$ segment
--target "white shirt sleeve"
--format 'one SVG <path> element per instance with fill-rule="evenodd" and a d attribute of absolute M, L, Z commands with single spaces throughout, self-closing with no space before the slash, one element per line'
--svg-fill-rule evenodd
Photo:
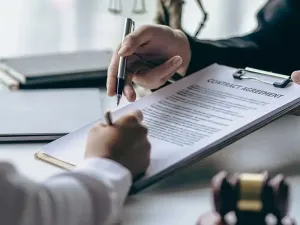
<path fill-rule="evenodd" d="M 108 159 L 92 158 L 94 159 L 87 159 L 72 172 L 66 172 L 52 177 L 43 183 L 39 184 L 19 175 L 10 164 L 4 163 L 0 163 L 0 200 L 0 212 L 1 224 L 22 225 L 108 225 L 112 224 L 118 220 L 124 201 L 128 193 L 132 180 L 130 172 L 122 166 Z"/>

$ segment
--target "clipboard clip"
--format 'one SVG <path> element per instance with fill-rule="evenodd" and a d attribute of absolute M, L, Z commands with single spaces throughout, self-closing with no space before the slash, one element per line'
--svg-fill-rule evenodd
<path fill-rule="evenodd" d="M 238 80 L 246 79 L 250 79 L 254 80 L 268 84 L 270 84 L 277 88 L 284 88 L 288 86 L 292 81 L 290 77 L 289 76 L 276 73 L 270 72 L 265 71 L 247 67 L 248 68 L 242 69 L 238 69 L 233 75 L 234 79 L 240 79 Z M 254 73 L 262 75 L 270 76 L 274 78 L 278 78 L 282 79 L 282 81 L 272 82 L 260 79 L 256 77 L 246 76 L 247 72 L 252 73 Z"/>

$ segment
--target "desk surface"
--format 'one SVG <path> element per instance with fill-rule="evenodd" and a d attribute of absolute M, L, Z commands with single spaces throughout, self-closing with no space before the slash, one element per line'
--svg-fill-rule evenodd
<path fill-rule="evenodd" d="M 300 186 L 300 152 L 299 145 L 300 117 L 292 116 L 288 115 L 278 120 L 233 144 L 206 159 L 183 170 L 179 171 L 175 174 L 134 196 L 129 197 L 125 205 L 123 216 L 123 224 L 137 225 L 170 224 L 178 225 L 187 224 L 194 224 L 199 215 L 211 209 L 211 200 L 209 184 L 212 176 L 220 170 L 253 172 L 266 169 L 275 174 L 282 172 L 288 176 L 291 186 L 291 212 L 300 222 L 300 216 L 297 212 L 300 206 L 300 194 L 297 190 Z M 25 175 L 37 181 L 42 181 L 48 177 L 62 171 L 60 169 L 48 164 L 35 160 L 33 156 L 44 144 L 0 144 L 0 158 L 11 162 Z"/>

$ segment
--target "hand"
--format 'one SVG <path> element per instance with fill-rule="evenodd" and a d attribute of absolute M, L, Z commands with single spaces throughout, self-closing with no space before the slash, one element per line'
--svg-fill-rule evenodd
<path fill-rule="evenodd" d="M 300 84 L 300 71 L 294 71 L 291 76 L 292 79 L 294 83 L 298 84 L 299 86 Z M 300 107 L 298 107 L 294 109 L 289 113 L 297 116 L 300 116 Z"/>
<path fill-rule="evenodd" d="M 127 168 L 132 173 L 134 180 L 145 172 L 150 162 L 150 144 L 147 137 L 147 128 L 141 124 L 143 116 L 140 110 L 130 115 L 123 116 L 112 125 L 110 126 L 102 124 L 95 125 L 89 132 L 87 141 L 85 157 L 99 157 L 111 159 Z"/>
<path fill-rule="evenodd" d="M 127 83 L 124 89 L 124 94 L 129 101 L 135 101 L 136 95 L 132 86 L 132 81 L 141 86 L 148 89 L 155 89 L 161 86 L 176 72 L 182 75 L 185 74 L 189 64 L 191 55 L 189 43 L 187 37 L 182 31 L 173 29 L 169 27 L 160 25 L 149 25 L 141 27 L 126 37 L 123 42 L 121 48 L 114 53 L 108 70 L 107 87 L 107 92 L 109 96 L 114 96 L 116 93 L 116 81 L 119 61 L 119 57 L 128 56 L 127 71 L 128 69 Z"/>

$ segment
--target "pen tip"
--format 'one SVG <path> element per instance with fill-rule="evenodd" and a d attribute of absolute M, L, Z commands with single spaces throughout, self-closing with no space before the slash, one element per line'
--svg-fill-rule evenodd
<path fill-rule="evenodd" d="M 117 105 L 118 107 L 121 99 L 121 95 L 117 95 Z"/>

